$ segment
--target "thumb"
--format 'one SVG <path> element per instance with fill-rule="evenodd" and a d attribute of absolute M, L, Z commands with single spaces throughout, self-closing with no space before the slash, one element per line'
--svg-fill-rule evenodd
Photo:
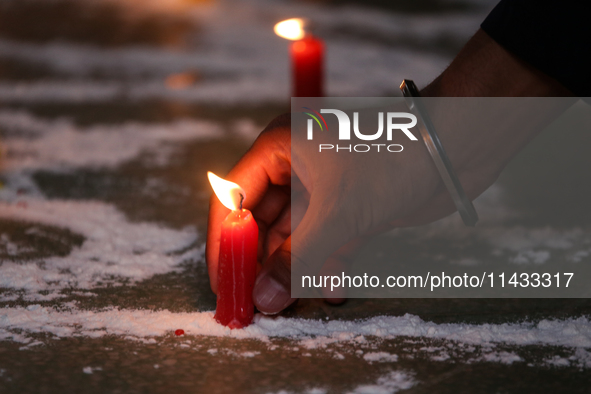
<path fill-rule="evenodd" d="M 268 259 L 258 274 L 253 291 L 253 302 L 260 311 L 265 314 L 275 314 L 286 308 L 293 303 L 296 299 L 291 297 L 291 235 L 276 250 Z"/>
<path fill-rule="evenodd" d="M 319 272 L 327 258 L 348 241 L 352 233 L 352 226 L 347 225 L 347 218 L 343 216 L 333 215 L 326 208 L 320 209 L 314 209 L 315 205 L 312 201 L 304 217 L 292 234 L 268 259 L 259 273 L 253 291 L 253 300 L 258 309 L 265 314 L 274 314 L 281 311 L 293 303 L 296 299 L 291 296 L 292 271 L 296 273 L 294 277 L 300 277 L 300 274 L 313 275 Z"/>

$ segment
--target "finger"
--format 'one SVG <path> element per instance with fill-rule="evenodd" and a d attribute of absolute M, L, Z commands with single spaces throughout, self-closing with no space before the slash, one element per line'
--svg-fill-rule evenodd
<path fill-rule="evenodd" d="M 267 190 L 267 191 L 256 207 L 252 210 L 252 214 L 259 224 L 269 227 L 274 223 L 288 205 L 290 201 L 290 189 L 283 186 L 270 185 Z"/>
<path fill-rule="evenodd" d="M 289 129 L 280 129 L 261 134 L 253 146 L 225 178 L 240 185 L 245 192 L 244 208 L 251 209 L 256 208 L 265 195 L 270 185 L 289 185 L 291 177 L 290 153 L 290 142 Z M 206 249 L 206 259 L 212 292 L 217 293 L 217 276 L 221 228 L 221 224 L 230 211 L 219 202 L 214 194 L 210 200 Z"/>
<path fill-rule="evenodd" d="M 269 237 L 274 235 L 275 231 L 273 230 L 278 220 L 284 216 L 284 211 L 289 209 L 290 198 L 289 194 L 289 190 L 285 190 L 285 187 L 272 185 L 268 188 L 267 192 L 256 208 L 254 208 L 252 212 L 259 229 L 259 242 L 257 254 L 257 258 L 260 262 L 265 261 L 269 254 L 267 252 L 267 245 L 269 241 Z M 283 242 L 287 236 L 284 236 L 281 242 Z"/>
<path fill-rule="evenodd" d="M 261 261 L 266 262 L 271 255 L 280 247 L 291 234 L 291 209 L 288 204 L 277 219 L 268 230 L 263 247 L 263 255 Z"/>
<path fill-rule="evenodd" d="M 269 258 L 258 275 L 253 292 L 254 303 L 261 312 L 268 314 L 278 313 L 296 300 L 291 297 L 291 278 L 292 268 L 297 275 L 303 272 L 316 274 L 330 255 L 349 240 L 352 226 L 342 222 L 345 216 L 332 215 L 332 210 L 312 200 L 310 206 L 301 222 L 292 234 Z M 325 201 L 321 197 L 315 201 Z"/>
<path fill-rule="evenodd" d="M 289 236 L 293 228 L 298 226 L 305 214 L 308 208 L 308 199 L 306 193 L 292 193 L 291 201 L 278 216 L 274 222 L 268 227 L 263 247 L 263 253 L 261 261 L 266 261 Z"/>
<path fill-rule="evenodd" d="M 285 241 L 273 254 L 263 266 L 257 277 L 253 291 L 253 301 L 258 310 L 265 314 L 275 314 L 286 308 L 293 303 L 296 299 L 291 297 L 290 286 L 291 288 L 291 237 L 288 237 Z"/>

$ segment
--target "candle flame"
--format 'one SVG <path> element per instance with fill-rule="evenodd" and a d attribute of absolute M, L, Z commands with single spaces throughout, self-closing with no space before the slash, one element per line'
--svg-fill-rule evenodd
<path fill-rule="evenodd" d="M 237 184 L 223 179 L 211 172 L 208 172 L 207 175 L 214 192 L 222 204 L 230 210 L 238 210 L 241 206 L 241 202 L 246 196 L 244 190 Z"/>
<path fill-rule="evenodd" d="M 299 18 L 293 18 L 291 19 L 285 20 L 278 23 L 274 26 L 274 32 L 281 37 L 291 40 L 298 40 L 302 39 L 305 35 L 304 25 L 304 21 Z"/>

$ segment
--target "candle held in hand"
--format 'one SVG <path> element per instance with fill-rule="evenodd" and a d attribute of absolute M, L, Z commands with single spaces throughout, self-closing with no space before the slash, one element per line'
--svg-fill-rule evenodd
<path fill-rule="evenodd" d="M 222 223 L 220 249 L 218 265 L 218 287 L 216 312 L 214 317 L 219 323 L 232 329 L 246 327 L 252 322 L 254 314 L 254 306 L 252 298 L 252 292 L 256 276 L 258 237 L 258 227 L 250 211 L 241 208 L 242 202 L 246 196 L 244 192 L 237 184 L 224 180 L 209 171 L 208 176 L 216 195 L 222 204 L 232 210 Z"/>

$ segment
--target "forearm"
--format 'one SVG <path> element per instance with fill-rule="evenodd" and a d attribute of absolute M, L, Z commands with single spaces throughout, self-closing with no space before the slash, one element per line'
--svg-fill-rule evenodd
<path fill-rule="evenodd" d="M 475 35 L 471 38 L 445 71 L 430 84 L 422 90 L 422 95 L 426 97 L 555 97 L 574 96 L 571 92 L 555 80 L 522 61 L 499 45 L 480 28 Z"/>
<path fill-rule="evenodd" d="M 468 196 L 473 200 L 492 184 L 509 161 L 548 124 L 575 102 L 577 98 L 524 98 L 529 97 L 550 97 L 573 96 L 561 84 L 523 62 L 500 46 L 480 29 L 444 72 L 420 93 L 425 97 L 437 97 L 433 99 L 425 99 L 428 110 L 449 157 Z M 412 224 L 432 221 L 446 212 L 450 213 L 455 210 L 447 191 L 440 180 L 436 193 L 428 206 Z M 445 100 L 439 97 L 454 97 Z M 435 171 L 434 165 L 430 171 Z"/>

